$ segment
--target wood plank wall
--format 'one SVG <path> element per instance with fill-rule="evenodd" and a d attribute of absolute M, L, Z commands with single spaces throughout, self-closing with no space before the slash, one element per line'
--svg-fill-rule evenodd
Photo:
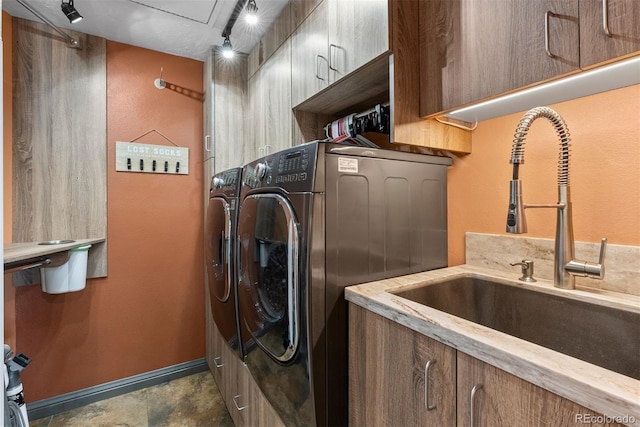
<path fill-rule="evenodd" d="M 28 242 L 58 239 L 74 239 L 106 237 L 107 215 L 106 156 L 106 39 L 64 30 L 81 42 L 81 49 L 68 48 L 64 39 L 44 24 L 13 17 L 13 242 Z M 107 273 L 106 242 L 94 246 L 89 253 L 88 277 L 104 277 Z"/>

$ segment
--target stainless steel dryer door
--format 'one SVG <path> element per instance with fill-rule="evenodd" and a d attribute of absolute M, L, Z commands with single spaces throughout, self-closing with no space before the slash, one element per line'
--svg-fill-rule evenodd
<path fill-rule="evenodd" d="M 294 357 L 297 350 L 300 332 L 299 297 L 299 226 L 290 203 L 282 196 L 275 194 L 249 195 L 242 203 L 238 231 L 241 272 L 238 292 L 241 317 L 253 339 L 266 353 L 279 362 L 286 363 Z"/>
<path fill-rule="evenodd" d="M 215 305 L 213 300 L 214 298 L 223 303 L 228 300 L 231 292 L 232 281 L 231 274 L 231 222 L 230 207 L 227 201 L 223 198 L 217 197 L 213 197 L 209 201 L 205 226 L 205 236 L 206 240 L 205 247 L 206 264 L 210 296 L 212 300 L 212 307 Z"/>

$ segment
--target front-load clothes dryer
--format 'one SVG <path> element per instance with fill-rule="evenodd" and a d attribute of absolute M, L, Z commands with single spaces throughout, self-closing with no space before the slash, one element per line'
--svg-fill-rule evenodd
<path fill-rule="evenodd" d="M 243 346 L 240 345 L 240 338 L 239 325 L 237 321 L 237 300 L 236 296 L 237 288 L 236 241 L 239 191 L 241 186 L 241 180 L 242 168 L 235 168 L 217 174 L 212 177 L 208 204 L 206 212 L 205 231 L 205 260 L 211 313 L 217 328 L 229 346 L 237 352 L 242 357 Z"/>
<path fill-rule="evenodd" d="M 344 286 L 447 266 L 447 219 L 446 176 L 450 158 L 317 142 L 311 142 L 266 156 L 244 167 L 238 230 L 239 277 L 238 296 L 246 363 L 254 379 L 287 426 L 346 425 L 348 421 L 348 332 L 347 305 L 344 296 Z"/>

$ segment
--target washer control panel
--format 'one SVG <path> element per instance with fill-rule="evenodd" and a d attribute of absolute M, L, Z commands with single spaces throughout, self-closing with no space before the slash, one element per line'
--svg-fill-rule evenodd
<path fill-rule="evenodd" d="M 210 195 L 214 193 L 223 193 L 233 197 L 238 195 L 241 181 L 242 168 L 236 168 L 227 170 L 217 174 L 212 178 L 210 188 Z"/>

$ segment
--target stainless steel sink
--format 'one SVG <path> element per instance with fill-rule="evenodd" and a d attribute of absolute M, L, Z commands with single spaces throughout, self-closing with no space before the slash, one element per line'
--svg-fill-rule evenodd
<path fill-rule="evenodd" d="M 640 380 L 640 314 L 535 291 L 475 277 L 459 277 L 395 293 L 399 296 L 447 313 L 602 367 L 621 374 Z"/>

